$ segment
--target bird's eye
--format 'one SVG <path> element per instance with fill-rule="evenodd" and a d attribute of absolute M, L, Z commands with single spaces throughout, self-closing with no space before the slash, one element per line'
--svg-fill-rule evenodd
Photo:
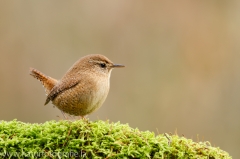
<path fill-rule="evenodd" d="M 106 65 L 105 63 L 101 63 L 100 65 L 103 69 L 104 67 L 105 69 Z"/>

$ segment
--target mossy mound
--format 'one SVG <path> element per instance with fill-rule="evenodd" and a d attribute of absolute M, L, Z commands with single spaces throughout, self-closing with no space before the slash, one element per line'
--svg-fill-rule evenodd
<path fill-rule="evenodd" d="M 9 122 L 3 121 L 0 122 L 0 158 L 79 158 L 106 158 L 110 159 L 129 158 L 135 158 L 178 159 L 176 158 L 185 159 L 189 158 L 200 159 L 229 159 L 231 158 L 228 153 L 215 147 L 210 146 L 210 142 L 194 142 L 190 139 L 186 139 L 185 137 L 180 137 L 176 135 L 161 134 L 156 136 L 153 132 L 145 131 L 141 131 L 119 123 L 110 123 L 107 121 L 98 121 L 92 122 L 84 120 L 72 121 L 51 121 L 40 124 L 35 124 L 25 123 L 15 120 Z"/>

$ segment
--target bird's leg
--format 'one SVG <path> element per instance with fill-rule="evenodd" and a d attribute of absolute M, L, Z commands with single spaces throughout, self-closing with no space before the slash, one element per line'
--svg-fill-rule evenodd
<path fill-rule="evenodd" d="M 68 119 L 63 111 L 61 109 L 61 112 L 66 120 L 68 120 Z"/>
<path fill-rule="evenodd" d="M 86 120 L 85 116 L 79 116 L 79 119 L 82 120 Z"/>

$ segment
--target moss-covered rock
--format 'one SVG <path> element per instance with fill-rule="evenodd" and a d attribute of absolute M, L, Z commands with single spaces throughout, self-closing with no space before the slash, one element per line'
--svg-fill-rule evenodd
<path fill-rule="evenodd" d="M 190 139 L 186 139 L 185 137 L 180 137 L 176 135 L 161 134 L 156 136 L 153 132 L 145 131 L 141 131 L 119 123 L 110 123 L 107 121 L 98 121 L 92 122 L 84 120 L 80 120 L 72 122 L 70 121 L 51 121 L 40 124 L 35 124 L 25 123 L 15 120 L 9 122 L 3 121 L 0 122 L 0 158 L 79 158 L 127 158 L 150 158 L 173 159 L 177 158 L 184 159 L 190 158 L 199 159 L 229 159 L 231 158 L 228 153 L 216 147 L 212 147 L 209 142 L 194 142 Z"/>

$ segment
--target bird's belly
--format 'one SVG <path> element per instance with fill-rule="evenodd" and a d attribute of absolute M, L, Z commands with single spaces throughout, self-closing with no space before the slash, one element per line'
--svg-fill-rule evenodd
<path fill-rule="evenodd" d="M 102 105 L 106 98 L 108 93 L 109 88 L 109 84 L 104 84 L 100 82 L 93 88 L 89 88 L 85 90 L 80 92 L 76 92 L 77 89 L 73 90 L 70 89 L 60 94 L 52 101 L 54 105 L 64 112 L 69 114 L 71 115 L 80 116 L 84 116 L 91 113 L 97 109 Z"/>

